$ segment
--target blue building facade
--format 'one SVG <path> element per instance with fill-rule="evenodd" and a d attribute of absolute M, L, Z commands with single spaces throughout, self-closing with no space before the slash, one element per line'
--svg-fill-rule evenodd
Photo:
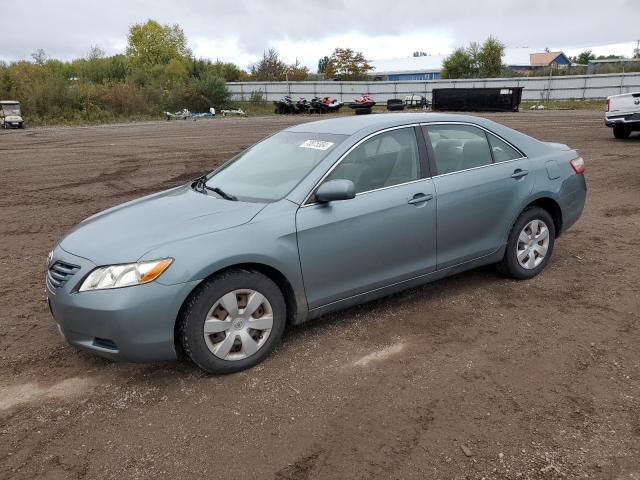
<path fill-rule="evenodd" d="M 440 80 L 440 72 L 423 72 L 421 73 L 406 73 L 390 74 L 387 76 L 387 80 L 392 81 L 412 81 L 435 80 Z"/>

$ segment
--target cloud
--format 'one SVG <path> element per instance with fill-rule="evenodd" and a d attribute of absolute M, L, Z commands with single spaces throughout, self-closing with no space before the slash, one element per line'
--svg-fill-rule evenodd
<path fill-rule="evenodd" d="M 577 48 L 633 42 L 640 16 L 640 2 L 633 0 L 536 0 L 459 0 L 452 2 L 417 0 L 326 0 L 314 3 L 298 0 L 238 0 L 232 1 L 176 0 L 112 0 L 108 2 L 83 0 L 23 0 L 19 2 L 3 2 L 0 6 L 4 39 L 0 46 L 0 58 L 11 60 L 25 58 L 41 47 L 52 57 L 70 59 L 86 55 L 92 45 L 98 45 L 110 54 L 124 51 L 129 25 L 153 18 L 163 23 L 182 25 L 193 50 L 197 55 L 235 62 L 244 67 L 258 58 L 263 50 L 272 46 L 277 47 L 288 61 L 297 59 L 314 68 L 320 55 L 329 54 L 336 46 L 347 46 L 363 51 L 369 59 L 408 56 L 416 49 L 434 53 L 446 53 L 454 47 L 494 35 L 509 46 Z"/>

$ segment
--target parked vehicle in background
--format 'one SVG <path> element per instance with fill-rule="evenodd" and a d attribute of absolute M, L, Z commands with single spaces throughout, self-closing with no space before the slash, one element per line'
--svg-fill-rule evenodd
<path fill-rule="evenodd" d="M 321 113 L 319 114 L 334 112 L 338 112 L 342 106 L 342 102 L 341 102 L 334 98 L 330 97 L 314 97 L 311 101 L 311 106 L 310 113 Z"/>
<path fill-rule="evenodd" d="M 611 96 L 606 99 L 605 116 L 605 125 L 613 129 L 613 133 L 616 138 L 621 139 L 628 138 L 633 131 L 640 131 L 640 92 L 635 92 Z"/>
<path fill-rule="evenodd" d="M 583 159 L 567 145 L 545 143 L 484 118 L 445 114 L 411 113 L 343 117 L 292 126 L 253 145 L 210 173 L 184 185 L 117 206 L 84 220 L 55 246 L 47 261 L 46 287 L 49 306 L 63 336 L 70 344 L 109 358 L 142 361 L 174 359 L 182 351 L 205 371 L 228 374 L 257 365 L 277 346 L 285 327 L 486 264 L 495 264 L 508 277 L 527 280 L 541 273 L 551 258 L 556 238 L 579 220 L 586 197 Z M 525 286 L 517 291 L 536 295 Z"/>
<path fill-rule="evenodd" d="M 404 100 L 395 98 L 387 100 L 386 104 L 388 112 L 389 111 L 400 111 L 404 110 L 405 106 Z"/>
<path fill-rule="evenodd" d="M 364 94 L 355 101 L 348 104 L 349 108 L 353 109 L 356 115 L 369 114 L 372 112 L 372 108 L 376 103 L 368 94 Z"/>
<path fill-rule="evenodd" d="M 499 88 L 434 88 L 432 91 L 432 109 L 435 111 L 465 111 L 488 112 L 518 112 L 522 96 L 523 87 L 501 87 Z"/>
<path fill-rule="evenodd" d="M 404 103 L 407 108 L 413 108 L 426 109 L 428 106 L 428 101 L 426 97 L 422 95 L 418 94 L 413 94 L 404 96 Z"/>
<path fill-rule="evenodd" d="M 24 122 L 21 114 L 20 103 L 17 101 L 0 101 L 0 127 L 7 129 L 8 128 L 24 128 Z"/>

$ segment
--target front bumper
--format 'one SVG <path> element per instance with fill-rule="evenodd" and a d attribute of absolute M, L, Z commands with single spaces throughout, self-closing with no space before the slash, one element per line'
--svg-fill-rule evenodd
<path fill-rule="evenodd" d="M 52 262 L 60 261 L 80 267 L 63 286 L 56 288 L 47 281 L 46 288 L 50 309 L 61 333 L 69 344 L 107 358 L 137 362 L 169 360 L 176 358 L 174 339 L 174 326 L 181 304 L 199 282 L 195 281 L 169 286 L 154 282 L 142 285 L 108 290 L 77 292 L 79 284 L 96 265 L 86 259 L 70 254 L 57 246 L 52 258 Z"/>

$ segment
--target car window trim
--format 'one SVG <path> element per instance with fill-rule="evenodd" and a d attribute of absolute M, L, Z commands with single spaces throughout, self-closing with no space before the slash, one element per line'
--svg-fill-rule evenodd
<path fill-rule="evenodd" d="M 420 157 L 420 153 L 419 138 L 415 129 L 420 124 L 416 123 L 388 127 L 370 134 L 361 139 L 353 145 L 344 153 L 340 156 L 309 192 L 302 203 L 300 208 L 302 208 L 318 204 L 320 202 L 313 202 L 307 203 L 313 195 L 317 189 L 332 172 L 353 150 L 366 141 L 374 137 L 387 132 L 400 129 L 409 128 L 413 129 L 415 137 L 418 154 L 418 178 L 409 182 L 379 188 L 357 193 L 356 196 L 388 189 L 421 181 L 428 177 L 424 176 L 423 166 Z"/>
<path fill-rule="evenodd" d="M 521 150 L 510 142 L 494 132 L 480 125 L 469 122 L 455 121 L 436 121 L 432 122 L 421 122 L 420 126 L 423 133 L 424 139 L 427 144 L 427 149 L 429 154 L 430 166 L 435 175 L 432 175 L 432 178 L 454 174 L 491 166 L 520 160 L 528 158 Z M 434 126 L 435 125 L 462 125 L 475 127 L 483 131 L 484 131 L 488 146 L 491 153 L 492 163 L 460 170 L 443 174 L 438 174 L 437 166 L 435 158 L 435 154 L 431 140 L 427 139 L 427 135 L 424 131 L 424 127 Z M 516 158 L 499 162 L 495 162 L 488 134 L 490 134 L 503 141 L 521 155 L 521 157 Z"/>

